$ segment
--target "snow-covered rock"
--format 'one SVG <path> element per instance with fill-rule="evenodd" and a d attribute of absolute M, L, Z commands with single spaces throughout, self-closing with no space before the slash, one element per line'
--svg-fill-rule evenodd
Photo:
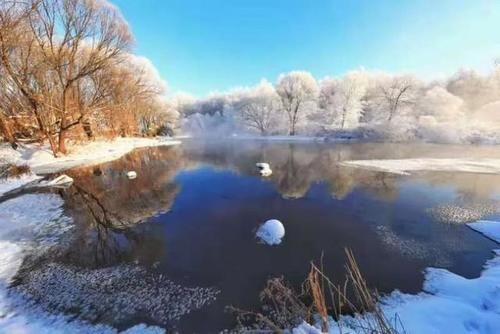
<path fill-rule="evenodd" d="M 262 225 L 259 228 L 256 233 L 256 236 L 265 243 L 269 245 L 276 245 L 280 244 L 285 234 L 285 230 L 284 226 L 280 221 L 275 219 L 272 219 L 267 221 Z"/>
<path fill-rule="evenodd" d="M 258 163 L 256 163 L 256 167 L 258 168 L 261 175 L 266 177 L 271 175 L 272 173 L 272 171 L 269 164 L 268 163 L 260 162 Z"/>
<path fill-rule="evenodd" d="M 256 167 L 260 169 L 260 170 L 265 169 L 270 169 L 270 165 L 268 163 L 260 162 L 258 163 L 256 163 Z"/>
<path fill-rule="evenodd" d="M 19 188 L 28 184 L 34 181 L 40 180 L 43 177 L 30 173 L 29 174 L 25 174 L 18 177 L 10 177 L 5 179 L 1 179 L 0 182 L 0 196 L 13 190 Z"/>
<path fill-rule="evenodd" d="M 74 182 L 73 178 L 72 178 L 67 175 L 63 174 L 51 180 L 43 181 L 42 181 L 35 186 L 38 187 L 42 187 L 61 188 L 66 188 L 70 187 L 73 183 Z"/>

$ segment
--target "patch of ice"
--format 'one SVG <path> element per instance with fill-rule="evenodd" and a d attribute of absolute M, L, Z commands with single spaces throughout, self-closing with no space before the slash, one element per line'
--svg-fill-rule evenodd
<path fill-rule="evenodd" d="M 412 172 L 419 171 L 438 171 L 461 172 L 473 173 L 492 174 L 500 174 L 500 159 L 444 159 L 422 158 L 421 159 L 367 160 L 353 160 L 341 162 L 341 165 L 345 166 L 361 168 L 390 173 L 402 175 L 408 175 Z"/>
<path fill-rule="evenodd" d="M 269 245 L 276 245 L 280 244 L 285 234 L 285 229 L 283 225 L 280 221 L 275 219 L 272 219 L 267 221 L 262 225 L 259 228 L 256 233 L 256 236 L 264 242 Z"/>
<path fill-rule="evenodd" d="M 434 218 L 442 222 L 449 223 L 465 223 L 480 219 L 485 216 L 500 211 L 500 205 L 497 203 L 470 203 L 456 204 L 450 203 L 452 204 L 443 204 L 427 210 Z"/>
<path fill-rule="evenodd" d="M 98 269 L 89 269 L 56 263 L 50 263 L 31 270 L 20 278 L 14 289 L 23 296 L 36 301 L 43 308 L 53 312 L 70 313 L 74 312 L 75 306 L 79 307 L 78 315 L 79 319 L 94 321 L 101 321 L 113 324 L 126 320 L 145 312 L 150 319 L 160 324 L 167 324 L 215 300 L 218 291 L 213 288 L 192 287 L 188 288 L 177 285 L 161 274 L 148 272 L 144 269 L 136 265 L 122 265 Z"/>
<path fill-rule="evenodd" d="M 479 221 L 467 224 L 467 225 L 474 230 L 499 243 L 500 243 L 500 221 L 495 221 L 481 220 Z"/>
<path fill-rule="evenodd" d="M 380 237 L 382 242 L 387 246 L 397 250 L 399 252 L 404 256 L 419 259 L 425 259 L 432 262 L 429 263 L 436 266 L 446 266 L 450 265 L 450 260 L 447 255 L 442 253 L 439 247 L 435 247 L 432 243 L 422 241 L 417 239 L 409 238 L 404 238 L 391 230 L 386 225 L 376 226 L 376 232 Z"/>

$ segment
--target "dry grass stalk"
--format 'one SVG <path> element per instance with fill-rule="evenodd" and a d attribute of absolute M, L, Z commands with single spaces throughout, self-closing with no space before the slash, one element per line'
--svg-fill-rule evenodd
<path fill-rule="evenodd" d="M 369 289 L 351 250 L 346 249 L 347 262 L 346 267 L 346 278 L 343 284 L 337 285 L 324 273 L 323 266 L 317 267 L 312 261 L 310 271 L 303 285 L 302 293 L 298 294 L 284 283 L 283 278 L 269 279 L 260 296 L 263 304 L 263 312 L 252 312 L 230 307 L 229 310 L 237 314 L 241 332 L 247 333 L 256 331 L 260 333 L 268 332 L 279 333 L 286 328 L 292 328 L 302 321 L 311 322 L 311 315 L 316 314 L 320 316 L 322 332 L 327 333 L 330 327 L 329 320 L 331 315 L 338 320 L 346 309 L 357 314 L 354 318 L 354 323 L 350 323 L 350 327 L 358 333 L 367 334 L 401 334 L 405 332 L 400 319 L 396 316 L 393 323 L 386 316 L 378 303 L 378 294 Z M 253 326 L 255 330 L 243 325 L 244 320 L 249 321 L 248 317 L 253 317 L 259 325 Z M 340 333 L 342 333 L 342 321 L 337 321 Z"/>
<path fill-rule="evenodd" d="M 19 166 L 11 164 L 12 165 L 6 165 L 0 166 L 0 179 L 5 179 L 11 177 L 19 177 L 25 174 L 31 173 L 30 172 L 30 167 L 26 165 L 19 165 Z"/>

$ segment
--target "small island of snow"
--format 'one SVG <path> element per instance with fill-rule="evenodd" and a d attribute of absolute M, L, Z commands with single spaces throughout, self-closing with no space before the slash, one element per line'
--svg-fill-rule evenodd
<path fill-rule="evenodd" d="M 265 243 L 269 245 L 279 245 L 281 242 L 285 234 L 285 229 L 283 225 L 280 221 L 275 219 L 272 219 L 267 221 L 262 225 L 259 228 L 256 233 L 256 236 Z"/>

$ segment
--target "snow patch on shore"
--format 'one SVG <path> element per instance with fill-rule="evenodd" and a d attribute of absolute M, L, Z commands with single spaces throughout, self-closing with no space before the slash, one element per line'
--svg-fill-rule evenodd
<path fill-rule="evenodd" d="M 29 194 L 17 197 L 0 203 L 0 333 L 21 333 L 25 334 L 54 333 L 118 333 L 116 329 L 107 325 L 95 325 L 66 316 L 49 314 L 10 287 L 11 282 L 21 266 L 26 256 L 30 254 L 41 255 L 53 246 L 60 243 L 62 238 L 73 226 L 71 220 L 63 215 L 63 200 L 56 194 L 50 193 L 46 194 Z M 128 329 L 125 333 L 164 333 L 165 331 L 158 327 L 149 327 L 145 325 L 138 325 Z"/>
<path fill-rule="evenodd" d="M 176 145 L 182 142 L 166 137 L 157 137 L 155 138 L 117 138 L 111 141 L 99 140 L 80 145 L 71 146 L 67 155 L 56 158 L 53 156 L 48 146 L 35 144 L 23 146 L 17 150 L 13 150 L 10 146 L 6 145 L 0 146 L 0 161 L 17 165 L 28 165 L 35 174 L 43 174 L 59 172 L 73 167 L 98 164 L 115 160 L 136 148 Z"/>
<path fill-rule="evenodd" d="M 500 325 L 500 250 L 494 250 L 495 257 L 486 263 L 480 277 L 472 279 L 467 279 L 442 268 L 427 268 L 425 272 L 425 279 L 422 292 L 415 295 L 395 291 L 381 299 L 380 306 L 385 316 L 399 331 L 407 333 L 420 333 L 489 334 L 498 332 Z M 339 321 L 330 320 L 329 327 L 329 334 L 339 333 L 352 334 L 363 332 L 363 328 L 369 328 L 375 321 L 370 313 L 351 316 L 341 316 Z M 500 243 L 500 222 L 494 221 L 478 221 L 478 222 L 466 224 L 473 229 Z M 291 331 L 295 334 L 321 334 L 319 323 L 313 326 L 304 322 Z"/>
<path fill-rule="evenodd" d="M 342 162 L 341 165 L 344 166 L 360 168 L 402 175 L 410 175 L 410 172 L 421 171 L 436 171 L 459 172 L 491 174 L 500 174 L 500 159 L 445 159 L 423 158 L 417 159 L 398 159 L 376 160 L 351 160 Z"/>
<path fill-rule="evenodd" d="M 444 269 L 434 268 L 428 268 L 425 273 L 424 292 L 415 295 L 407 294 L 396 291 L 383 298 L 380 302 L 381 308 L 388 320 L 400 331 L 406 333 L 422 333 L 487 334 L 496 333 L 500 327 L 500 251 L 496 250 L 494 259 L 488 261 L 480 277 L 473 279 L 467 279 Z M 329 333 L 336 333 L 352 334 L 363 332 L 362 328 L 369 328 L 369 323 L 373 324 L 374 320 L 370 314 L 359 315 L 353 316 L 342 316 L 338 322 L 330 320 Z M 295 334 L 321 334 L 319 325 L 313 326 L 303 323 L 291 331 Z"/>
<path fill-rule="evenodd" d="M 18 188 L 27 184 L 33 181 L 41 179 L 43 177 L 30 173 L 28 174 L 24 174 L 18 177 L 9 178 L 5 179 L 0 179 L 0 196 L 14 189 Z"/>

